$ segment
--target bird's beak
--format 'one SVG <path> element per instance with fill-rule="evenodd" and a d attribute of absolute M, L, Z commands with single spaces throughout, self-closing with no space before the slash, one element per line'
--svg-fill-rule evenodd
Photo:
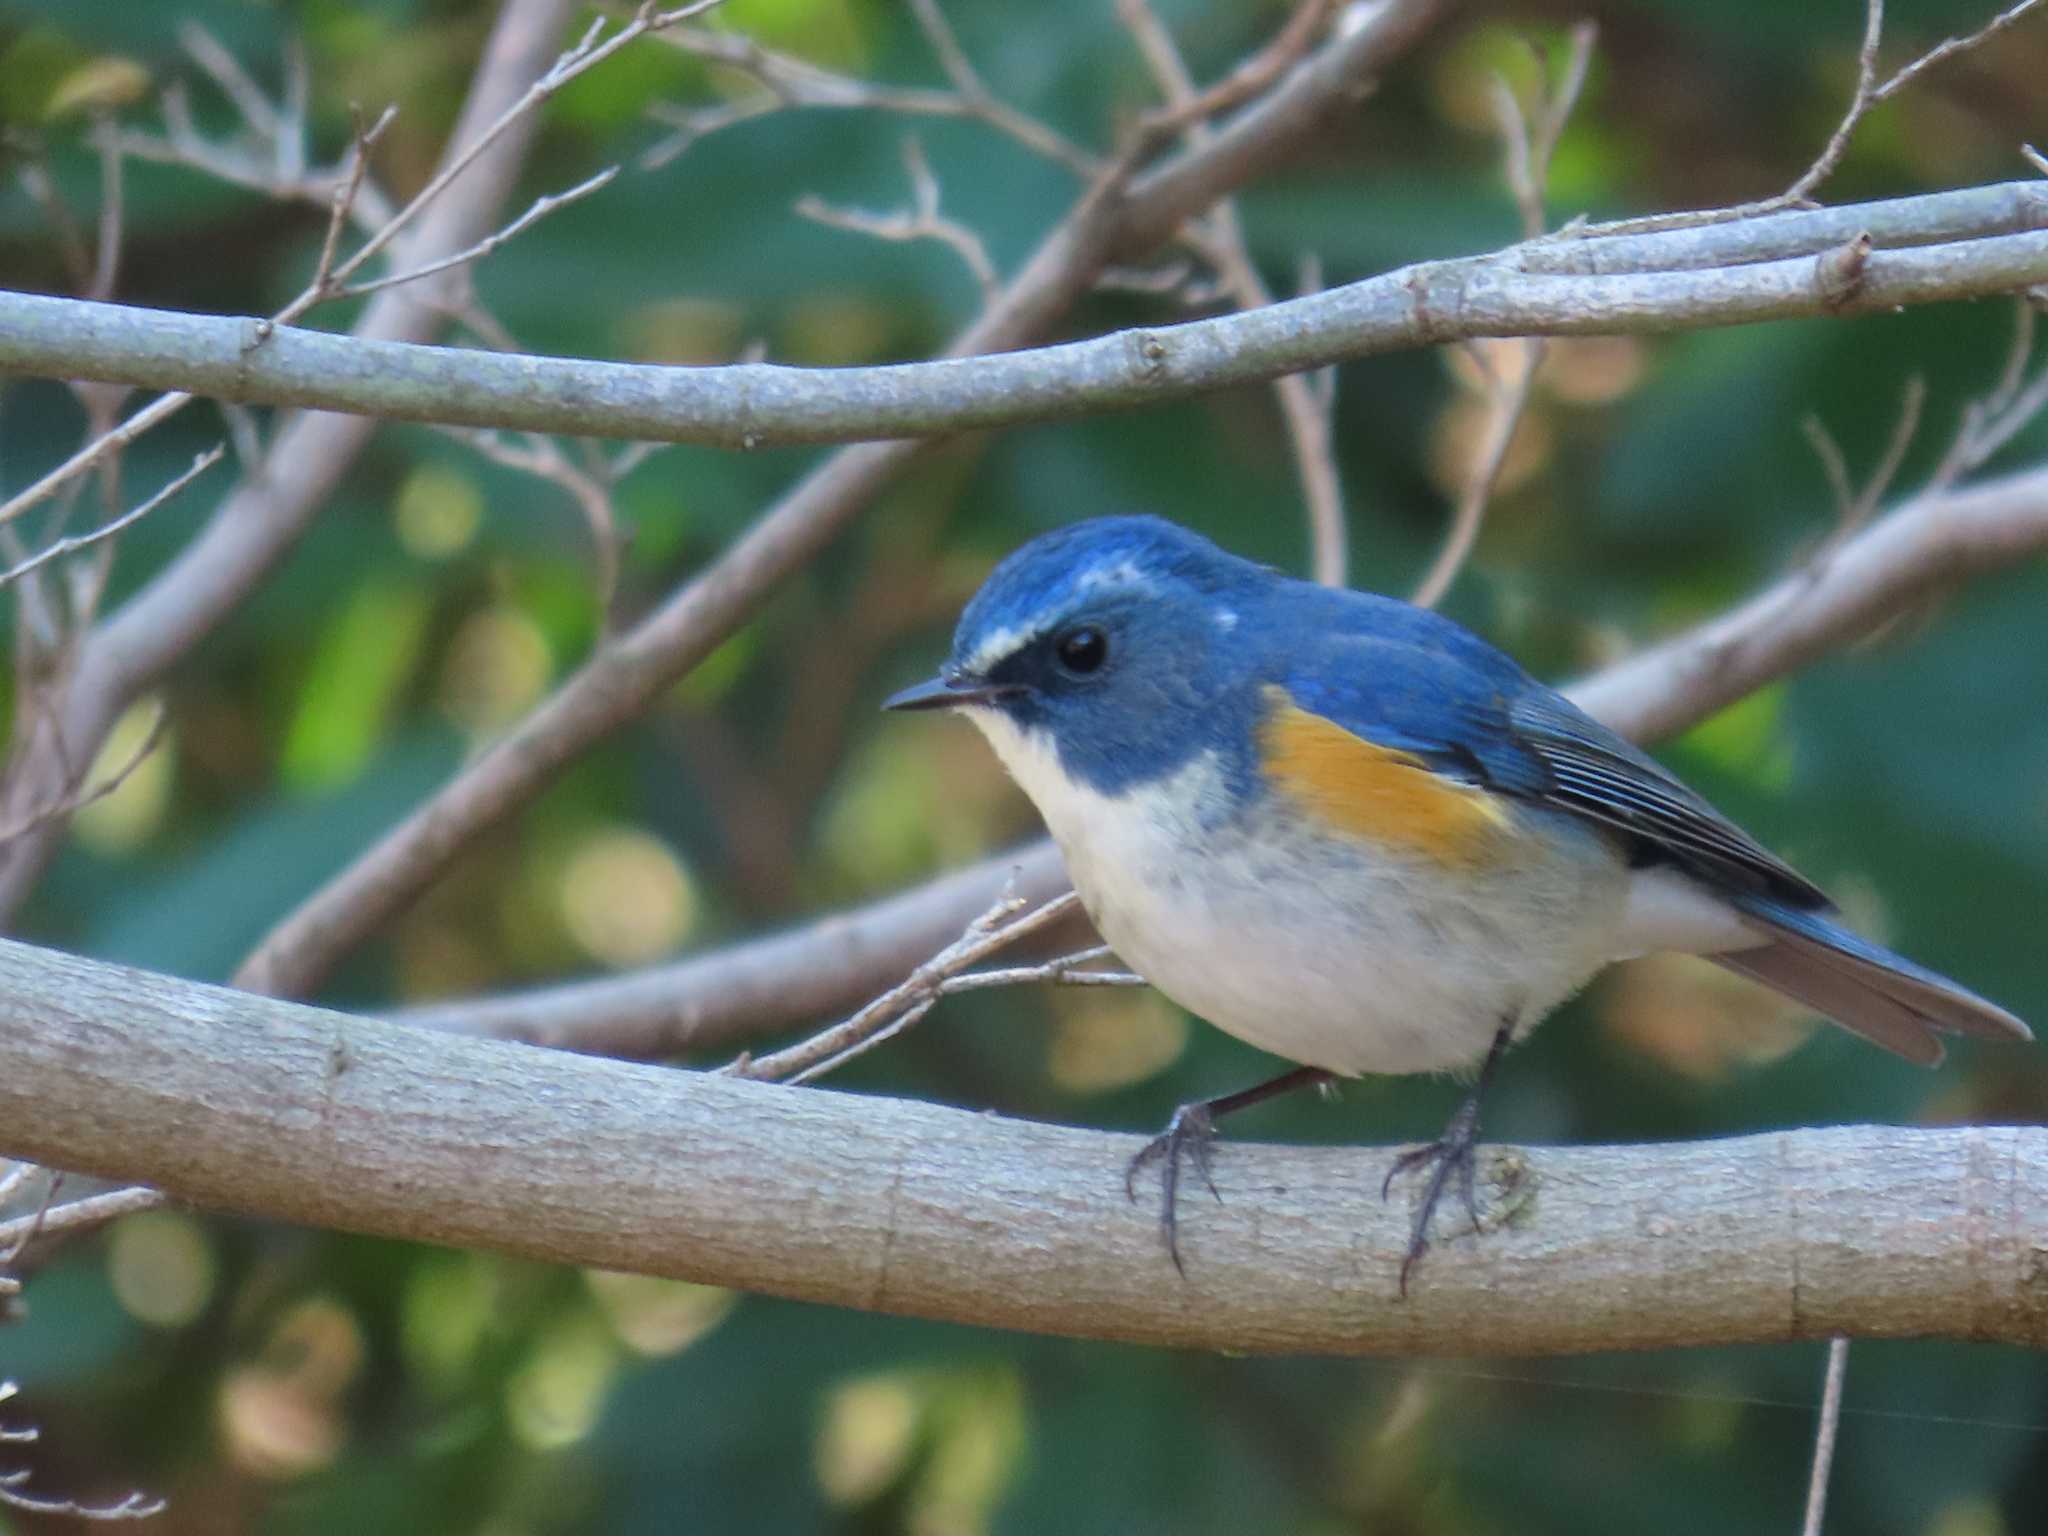
<path fill-rule="evenodd" d="M 986 679 L 948 670 L 937 677 L 911 686 L 887 698 L 880 707 L 888 711 L 944 709 L 967 705 L 986 704 L 1021 691 L 1018 684 L 993 683 Z"/>

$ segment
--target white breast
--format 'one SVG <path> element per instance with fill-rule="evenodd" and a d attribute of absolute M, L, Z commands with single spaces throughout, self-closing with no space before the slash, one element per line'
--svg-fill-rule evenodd
<path fill-rule="evenodd" d="M 1220 765 L 1205 755 L 1168 777 L 1106 797 L 1068 778 L 1047 735 L 1023 732 L 996 710 L 967 711 L 1048 823 L 1093 920 L 1123 960 L 1175 1001 L 1229 1033 L 1289 1059 L 1348 1075 L 1443 1070 L 1476 1062 L 1506 1019 L 1530 1027 L 1613 957 L 1632 877 L 1620 858 L 1596 833 L 1562 814 L 1532 810 L 1479 877 L 1311 826 L 1270 798 L 1248 812 L 1233 811 Z"/>

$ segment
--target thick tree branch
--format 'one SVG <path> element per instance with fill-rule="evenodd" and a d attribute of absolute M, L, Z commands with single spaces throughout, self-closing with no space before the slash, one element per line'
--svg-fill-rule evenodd
<path fill-rule="evenodd" d="M 651 1058 L 710 1051 L 845 1011 L 885 989 L 943 946 L 999 895 L 1014 870 L 1019 893 L 1039 901 L 1065 887 L 1064 869 L 1051 845 L 1042 841 L 873 904 L 787 932 L 632 975 L 419 1008 L 400 1016 L 425 1027 L 508 1038 L 611 1055 Z M 1568 687 L 1577 702 L 1631 738 L 1649 743 L 1679 731 L 1759 686 L 1872 632 L 1899 612 L 1961 581 L 2048 551 L 2048 466 L 1955 492 L 1910 497 L 1891 514 L 1731 611 Z"/>
<path fill-rule="evenodd" d="M 605 646 L 513 731 L 284 920 L 237 971 L 238 985 L 287 994 L 311 988 L 339 958 L 428 885 L 474 837 L 526 803 L 593 742 L 635 716 L 751 616 L 783 580 L 818 553 L 915 456 L 915 445 L 862 443 L 831 456 L 758 520 L 726 553 L 631 630 Z M 1001 295 L 947 350 L 954 359 L 1024 346 L 1054 326 L 1109 262 L 1156 244 L 1234 184 L 1231 176 L 1254 176 L 1349 102 L 1373 73 L 1412 45 L 1445 7 L 1441 0 L 1388 0 L 1368 20 L 1302 64 L 1268 95 L 1219 128 L 1208 145 L 1181 154 L 1126 186 L 1119 177 L 1104 177 L 1050 233 Z"/>
<path fill-rule="evenodd" d="M 1917 243 L 1936 215 L 1919 198 L 1759 219 L 1747 242 L 1706 240 L 1729 225 L 1615 238 L 1636 255 L 1622 266 L 1600 239 L 1542 241 L 1485 256 L 1421 264 L 1259 309 L 1030 350 L 881 367 L 810 369 L 760 363 L 694 368 L 581 361 L 373 341 L 280 326 L 258 346 L 255 320 L 137 309 L 35 295 L 0 292 L 0 366 L 23 372 L 188 390 L 217 397 L 448 424 L 742 447 L 914 437 L 1072 417 L 1166 401 L 1407 348 L 1482 337 L 1656 333 L 1804 316 L 1866 312 L 2010 292 L 2048 281 L 2048 186 L 2012 182 L 1939 196 L 1942 214 L 1970 199 L 1965 228 L 1936 244 Z M 1829 263 L 1843 245 L 1868 235 L 1872 245 L 1845 276 Z M 1847 216 L 1852 233 L 1825 239 Z"/>
<path fill-rule="evenodd" d="M 1212 1349 L 1338 1353 L 1523 1354 L 1855 1335 L 1934 1335 L 2048 1345 L 2048 1293 L 2037 1235 L 2048 1226 L 2048 1130 L 1843 1128 L 1667 1146 L 1485 1150 L 1480 1168 L 1499 1227 L 1434 1248 L 1404 1303 L 1394 1290 L 1409 1219 L 1405 1200 L 1380 1201 L 1386 1148 L 1226 1145 L 1216 1159 L 1221 1202 L 1192 1202 L 1181 1223 L 1188 1278 L 1177 1279 L 1159 1242 L 1153 1207 L 1125 1199 L 1121 1171 L 1138 1138 L 1013 1121 L 925 1104 L 772 1086 L 417 1031 L 0 942 L 0 1152 L 154 1185 L 200 1205 L 283 1220 L 691 1279 L 855 1307 L 1067 1335 Z"/>

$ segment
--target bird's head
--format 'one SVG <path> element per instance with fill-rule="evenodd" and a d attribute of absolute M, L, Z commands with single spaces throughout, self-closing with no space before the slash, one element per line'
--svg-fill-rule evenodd
<path fill-rule="evenodd" d="M 900 692 L 884 703 L 887 709 L 962 708 L 978 724 L 1015 771 L 1020 753 L 1053 751 L 1064 775 L 1104 794 L 1172 772 L 1198 753 L 1248 739 L 1252 662 L 1255 647 L 1248 631 L 1261 595 L 1278 577 L 1171 523 L 1152 517 L 1114 517 L 1083 522 L 1032 540 L 1002 561 L 970 602 L 958 623 L 951 656 L 936 678 Z"/>

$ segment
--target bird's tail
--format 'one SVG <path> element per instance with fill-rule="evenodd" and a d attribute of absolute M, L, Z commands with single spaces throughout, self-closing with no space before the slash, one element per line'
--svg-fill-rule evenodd
<path fill-rule="evenodd" d="M 1740 895 L 1730 898 L 1750 925 L 1769 938 L 1762 946 L 1708 956 L 1724 968 L 1757 981 L 1820 1012 L 1841 1025 L 1916 1063 L 1933 1066 L 1943 1058 L 1942 1033 L 2025 1041 L 2033 1038 L 2027 1026 L 2014 1015 L 1951 981 L 1849 931 L 1823 914 L 1795 908 L 1763 896 Z"/>

